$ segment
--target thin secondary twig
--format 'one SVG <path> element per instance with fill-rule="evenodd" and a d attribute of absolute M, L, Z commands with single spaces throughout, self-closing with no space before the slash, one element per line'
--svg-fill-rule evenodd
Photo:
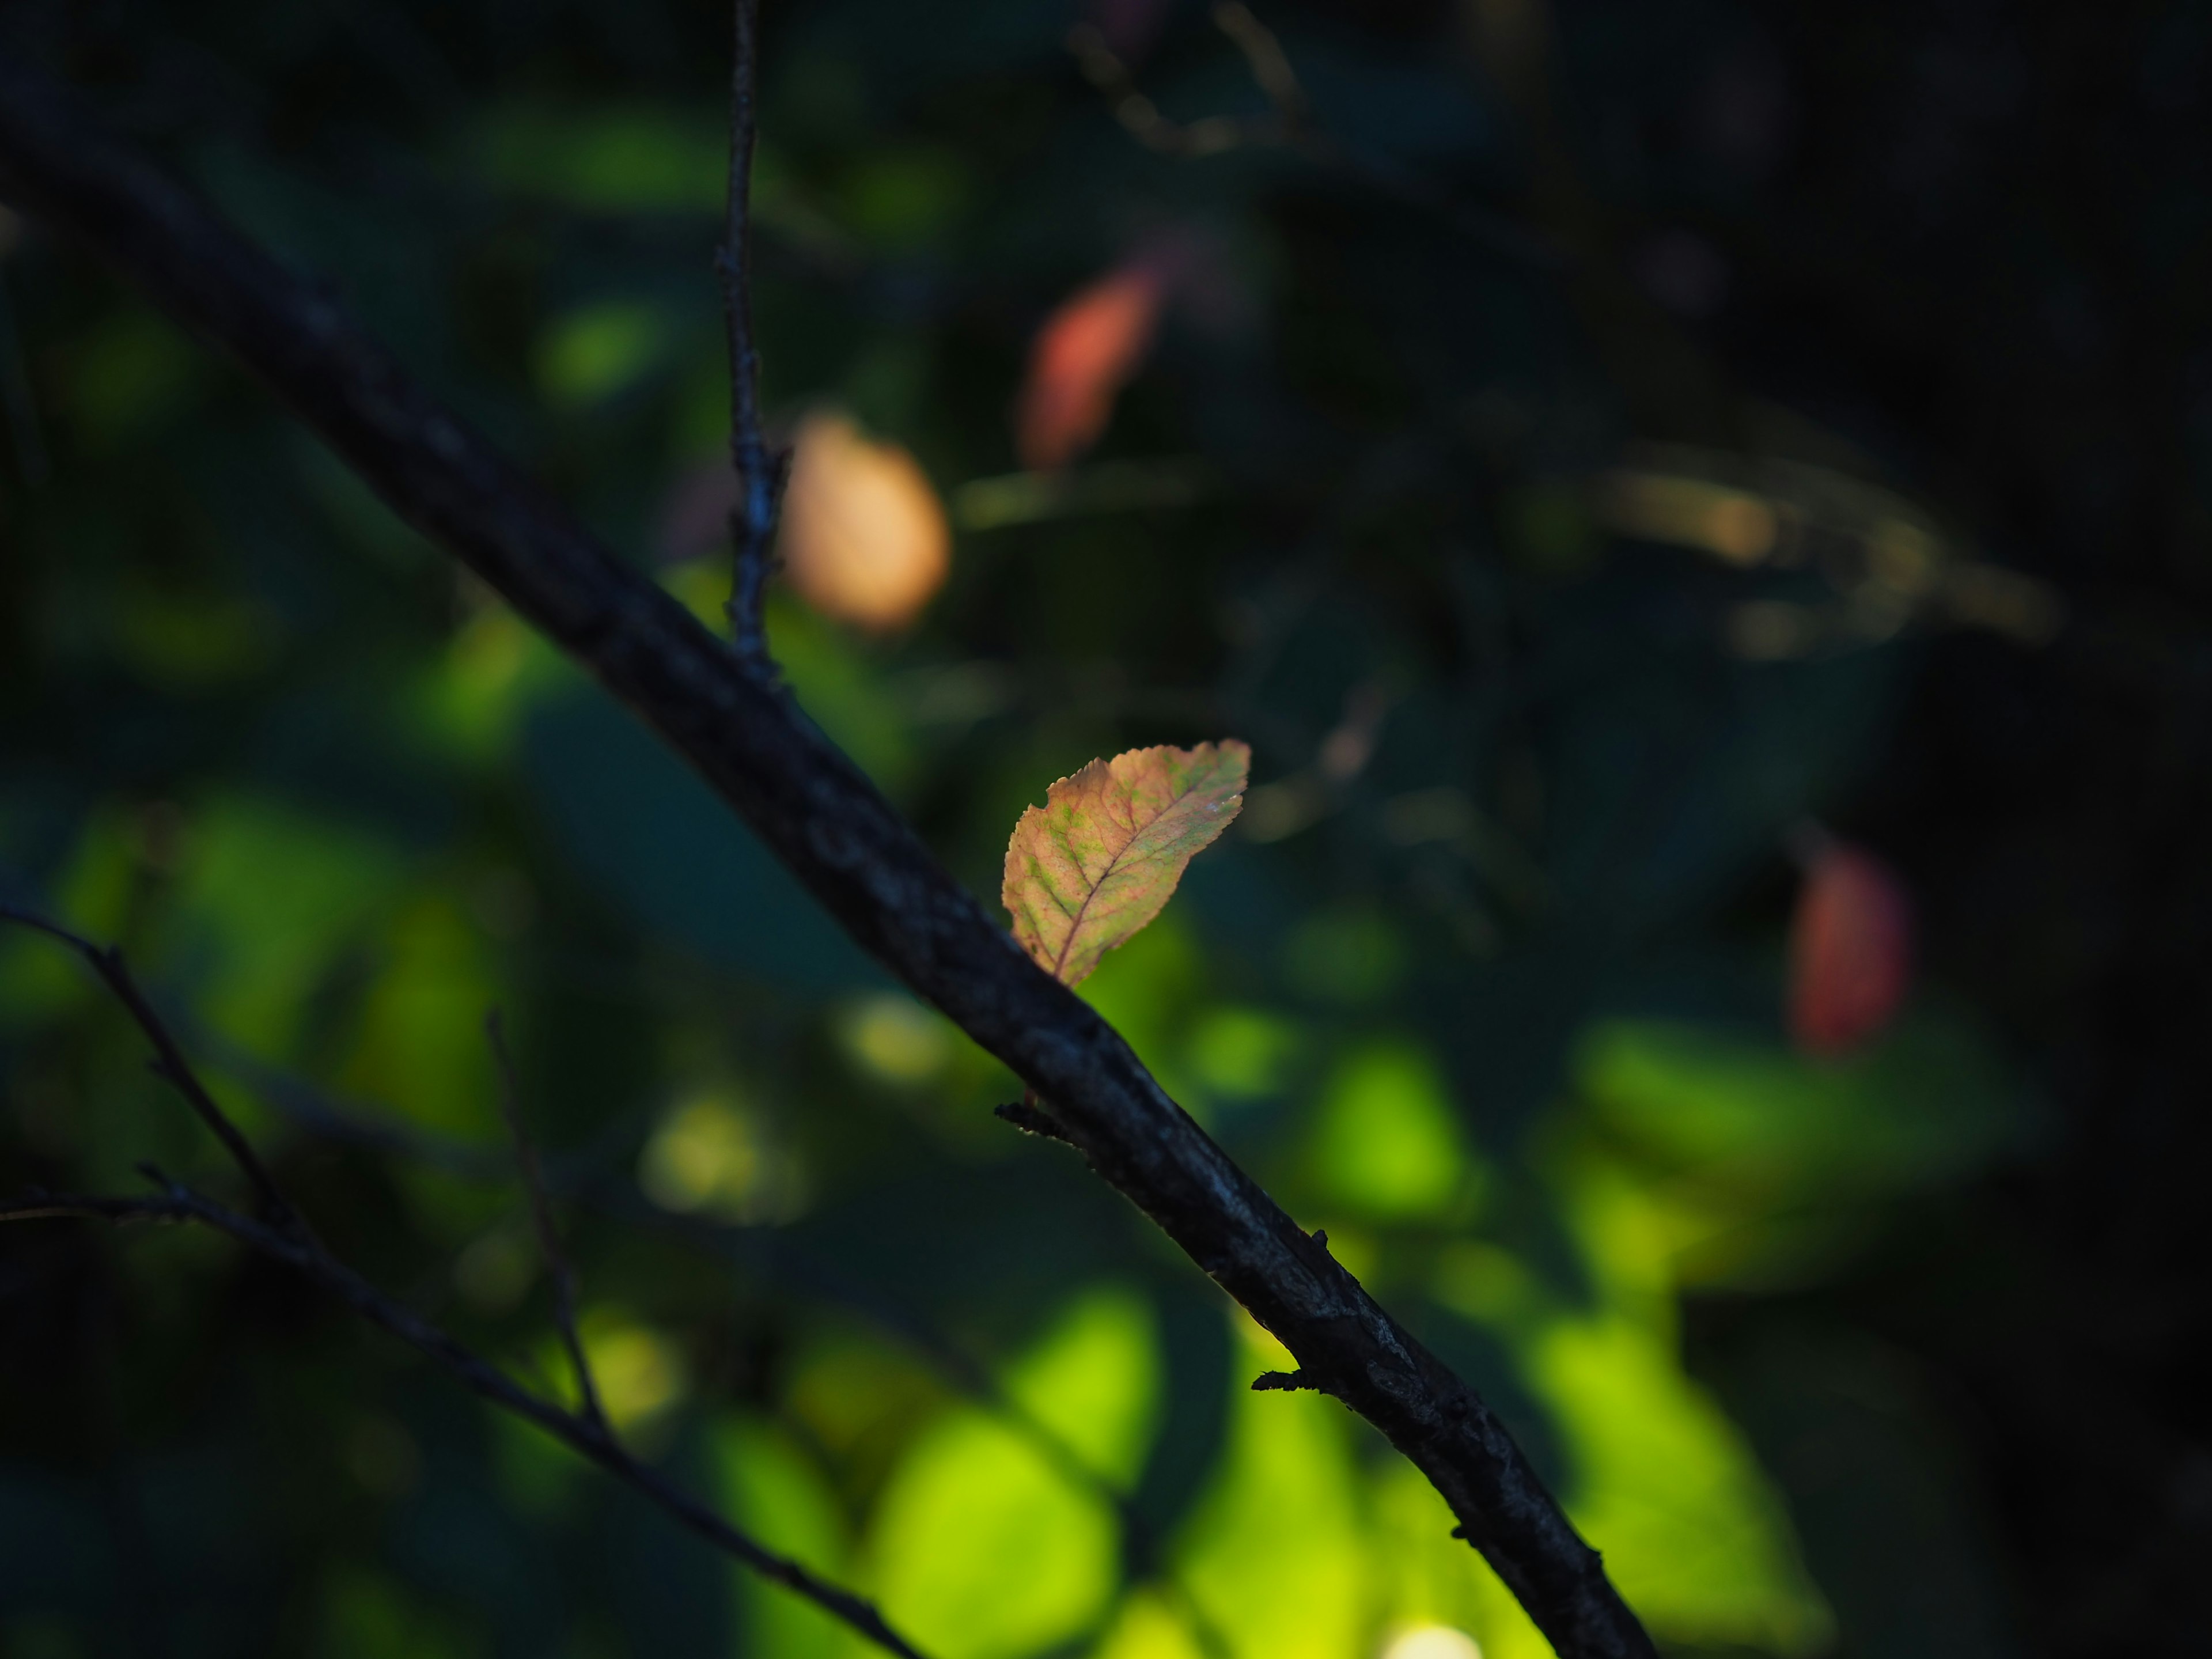
<path fill-rule="evenodd" d="M 218 1104 L 190 1066 L 178 1043 L 133 978 L 118 948 L 99 944 L 42 916 L 13 905 L 0 904 L 0 920 L 40 932 L 68 946 L 88 963 L 144 1034 L 155 1050 L 153 1072 L 177 1090 L 247 1178 L 263 1213 L 281 1228 L 306 1240 L 313 1238 L 304 1221 L 280 1190 L 246 1137 Z"/>
<path fill-rule="evenodd" d="M 717 257 L 727 335 L 731 384 L 731 452 L 740 496 L 730 517 L 735 562 L 729 611 L 734 642 L 742 659 L 760 669 L 769 665 L 763 612 L 766 584 L 774 567 L 773 542 L 789 459 L 787 453 L 768 443 L 759 408 L 759 357 L 752 331 L 750 240 L 751 173 L 757 126 L 757 0 L 735 0 L 728 181 L 724 241 Z"/>
<path fill-rule="evenodd" d="M 255 1182 L 272 1217 L 265 1223 L 238 1213 L 145 1165 L 141 1168 L 159 1190 L 158 1196 L 136 1199 L 33 1191 L 17 1200 L 0 1202 L 0 1222 L 69 1218 L 128 1222 L 192 1222 L 210 1227 L 298 1270 L 347 1303 L 355 1311 L 439 1363 L 477 1395 L 532 1422 L 649 1498 L 686 1528 L 768 1578 L 786 1586 L 900 1659 L 924 1657 L 887 1625 L 872 1604 L 765 1547 L 654 1469 L 634 1458 L 614 1436 L 591 1395 L 588 1412 L 570 1412 L 526 1388 L 338 1260 L 306 1228 L 242 1136 L 207 1094 L 157 1011 L 138 992 L 114 947 L 100 947 L 62 926 L 14 907 L 0 907 L 0 919 L 42 932 L 84 955 L 159 1053 L 174 1066 L 171 1078 Z M 518 1127 L 533 1196 L 544 1190 Z M 556 1257 L 548 1211 L 542 1224 L 550 1254 Z M 580 1349 L 571 1349 L 586 1389 L 590 1386 Z M 573 1323 L 564 1321 L 564 1334 L 573 1341 Z"/>
<path fill-rule="evenodd" d="M 681 753 L 863 948 L 1049 1101 L 1096 1171 L 1144 1211 L 1294 1355 L 1300 1369 L 1372 1424 L 1435 1485 L 1472 1542 L 1565 1659 L 1650 1659 L 1656 1648 L 1494 1412 L 1385 1310 L 1180 1109 L 1097 1011 L 1038 969 L 947 871 L 867 777 L 784 696 L 651 579 L 603 544 L 410 374 L 318 285 L 295 275 L 98 126 L 71 94 L 15 55 L 0 56 L 0 193 L 82 240 L 264 380 L 404 519 L 466 564 Z"/>
<path fill-rule="evenodd" d="M 790 1240 L 772 1229 L 748 1228 L 665 1211 L 645 1202 L 630 1180 L 617 1181 L 603 1168 L 546 1171 L 532 1150 L 539 1189 L 615 1219 L 650 1226 L 726 1263 L 734 1261 L 798 1282 L 805 1292 L 850 1311 L 916 1352 L 977 1404 L 994 1413 L 1070 1480 L 1114 1509 L 1123 1530 L 1125 1556 L 1177 1601 L 1206 1659 L 1230 1659 L 1234 1649 L 1227 1636 L 1160 1556 L 1160 1541 L 1130 1497 L 1100 1473 L 1061 1436 L 1006 1392 L 984 1366 L 929 1323 L 854 1285 L 794 1250 Z M 274 1108 L 313 1134 L 454 1171 L 465 1179 L 493 1181 L 505 1174 L 465 1144 L 369 1118 L 362 1106 L 335 1102 L 310 1083 L 235 1054 L 218 1064 L 244 1069 L 254 1091 Z M 1001 1117 L 1019 1109 L 1000 1108 Z"/>
<path fill-rule="evenodd" d="M 499 1011 L 494 1008 L 485 1018 L 486 1036 L 499 1073 L 499 1100 L 514 1151 L 516 1164 L 526 1193 L 540 1249 L 551 1285 L 556 1322 L 571 1366 L 584 1419 L 611 1435 L 612 1431 L 604 1412 L 588 1358 L 579 1334 L 576 1315 L 577 1282 L 574 1268 L 562 1246 L 542 1166 L 522 1115 L 519 1080 Z"/>
<path fill-rule="evenodd" d="M 1085 77 L 1107 98 L 1115 118 L 1137 141 L 1161 154 L 1200 158 L 1243 149 L 1282 148 L 1361 183 L 1403 204 L 1440 218 L 1457 232 L 1491 250 L 1539 268 L 1557 269 L 1565 263 L 1558 247 L 1524 227 L 1457 200 L 1447 191 L 1382 157 L 1348 148 L 1316 118 L 1310 100 L 1277 34 L 1240 0 L 1220 0 L 1211 15 L 1216 27 L 1238 50 L 1270 107 L 1264 116 L 1214 115 L 1180 123 L 1162 113 L 1096 25 L 1079 24 L 1067 35 L 1067 45 Z"/>

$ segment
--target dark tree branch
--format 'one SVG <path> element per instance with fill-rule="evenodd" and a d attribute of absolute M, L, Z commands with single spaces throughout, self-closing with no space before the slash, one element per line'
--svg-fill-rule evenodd
<path fill-rule="evenodd" d="M 765 438 L 759 408 L 759 357 L 752 331 L 750 280 L 751 171 L 757 124 L 757 0 L 733 0 L 734 33 L 728 187 L 724 242 L 717 256 L 728 343 L 732 401 L 731 457 L 739 485 L 739 500 L 730 519 L 736 562 L 729 611 L 734 641 L 742 660 L 764 671 L 769 666 L 763 612 L 765 586 L 774 566 L 773 542 L 789 457 Z"/>
<path fill-rule="evenodd" d="M 217 1110 L 214 1121 L 226 1126 L 225 1145 L 243 1166 L 257 1172 L 283 1218 L 264 1223 L 240 1214 L 143 1165 L 158 1194 L 134 1199 L 31 1192 L 17 1200 L 0 1201 L 0 1222 L 75 1218 L 121 1224 L 144 1222 L 197 1223 L 222 1232 L 307 1276 L 368 1320 L 439 1363 L 479 1397 L 528 1420 L 650 1499 L 690 1530 L 769 1579 L 785 1585 L 900 1659 L 924 1659 L 886 1624 L 872 1603 L 817 1577 L 797 1562 L 771 1551 L 662 1474 L 629 1455 L 599 1412 L 570 1319 L 562 1323 L 588 1403 L 587 1412 L 571 1413 L 526 1389 L 337 1259 L 305 1226 L 273 1185 L 243 1137 Z M 163 1020 L 137 990 L 114 947 L 100 947 L 45 919 L 8 907 L 0 908 L 0 918 L 43 932 L 85 955 L 159 1053 L 173 1058 L 175 1082 L 195 1105 L 207 1096 Z M 509 1117 L 526 1158 L 533 1197 L 544 1191 L 512 1106 Z M 559 1261 L 547 1210 L 540 1220 L 550 1255 Z"/>
<path fill-rule="evenodd" d="M 87 119 L 71 96 L 16 61 L 0 62 L 0 192 L 79 239 L 140 283 L 174 315 L 254 369 L 409 522 L 459 558 L 662 735 L 747 822 L 861 946 L 1014 1070 L 1054 1110 L 1097 1171 L 1136 1204 L 1292 1352 L 1304 1375 L 1371 1422 L 1436 1485 L 1474 1544 L 1565 1659 L 1642 1659 L 1656 1650 L 1520 1450 L 1473 1392 L 1396 1323 L 1166 1096 L 1121 1038 L 1086 1004 L 1035 966 L 945 871 L 867 779 L 744 659 L 702 628 L 678 601 L 615 556 L 413 380 L 316 285 L 295 276 Z"/>
<path fill-rule="evenodd" d="M 551 1285 L 556 1327 L 571 1365 L 584 1420 L 611 1436 L 576 1322 L 577 1283 L 574 1269 L 561 1244 L 543 1168 L 522 1115 L 520 1085 L 498 1010 L 488 1013 L 484 1028 L 499 1075 L 499 1099 L 514 1148 L 518 1171 L 525 1187 L 541 1253 Z"/>

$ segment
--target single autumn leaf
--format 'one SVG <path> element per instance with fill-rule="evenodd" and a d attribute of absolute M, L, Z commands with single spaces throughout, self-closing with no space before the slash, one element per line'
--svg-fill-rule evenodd
<path fill-rule="evenodd" d="M 1824 1056 L 1843 1054 L 1881 1031 L 1894 1015 L 1908 988 L 1911 969 L 1912 907 L 1905 889 L 1887 866 L 1866 852 L 1840 842 L 1826 842 L 1809 856 L 1791 930 L 1789 1017 L 1791 1036 L 1802 1051 Z"/>
<path fill-rule="evenodd" d="M 1006 859 L 1003 897 L 1018 941 L 1046 970 L 1072 986 L 1094 971 L 1105 952 L 1122 944 L 1157 917 L 1175 890 L 1191 857 L 1217 839 L 1241 808 L 1249 763 L 1249 745 L 1228 739 L 1184 750 L 1162 744 L 1095 761 L 1051 786 L 1045 805 L 1027 807 L 1013 832 Z"/>

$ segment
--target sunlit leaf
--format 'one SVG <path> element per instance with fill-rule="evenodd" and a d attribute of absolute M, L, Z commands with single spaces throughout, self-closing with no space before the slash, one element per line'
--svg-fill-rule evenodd
<path fill-rule="evenodd" d="M 1467 1160 L 1449 1092 L 1434 1062 L 1418 1048 L 1402 1042 L 1374 1044 L 1351 1054 L 1339 1066 L 1322 1097 L 1309 1152 L 1316 1187 L 1325 1196 L 1361 1215 L 1383 1219 L 1434 1218 L 1449 1209 L 1467 1188 Z"/>
<path fill-rule="evenodd" d="M 999 1419 L 971 1407 L 952 1413 L 920 1437 L 894 1472 L 874 1512 L 872 1541 L 878 1588 L 886 1615 L 921 1647 L 945 1659 L 1009 1659 L 1051 1649 L 1086 1628 L 1105 1607 L 1118 1574 L 1118 1541 L 1114 1518 L 1100 1494 L 1074 1484 L 1034 1442 Z"/>
<path fill-rule="evenodd" d="M 1185 750 L 1164 744 L 1096 761 L 1051 786 L 1045 806 L 1027 808 L 1016 827 L 1006 854 L 1003 896 L 1017 938 L 1041 965 L 1067 984 L 1078 983 L 1095 969 L 1102 957 L 1154 920 L 1170 896 L 1191 857 L 1217 839 L 1240 808 L 1250 758 L 1247 744 L 1228 739 Z"/>
<path fill-rule="evenodd" d="M 1531 1380 L 1559 1425 L 1577 1472 L 1565 1494 L 1572 1519 L 1604 1558 L 1614 1582 L 1654 1632 L 1667 1639 L 1711 1647 L 1741 1646 L 1786 1656 L 1818 1652 L 1833 1636 L 1830 1613 L 1802 1570 L 1787 1512 L 1742 1436 L 1702 1388 L 1684 1373 L 1667 1340 L 1628 1318 L 1604 1315 L 1557 1321 L 1524 1353 Z"/>
<path fill-rule="evenodd" d="M 835 1490 L 787 1432 L 746 1417 L 718 1425 L 712 1441 L 724 1492 L 735 1518 L 768 1546 L 832 1578 L 848 1576 L 845 1530 Z M 841 1659 L 856 1648 L 850 1632 L 817 1606 L 740 1570 L 732 1573 L 741 1619 L 750 1639 L 740 1650 L 788 1659 Z"/>
<path fill-rule="evenodd" d="M 1379 1598 L 1393 1633 L 1382 1659 L 1465 1659 L 1469 1639 L 1482 1659 L 1552 1659 L 1553 1650 L 1496 1575 L 1453 1530 L 1459 1523 L 1442 1498 L 1412 1465 L 1394 1459 L 1378 1463 L 1370 1473 L 1370 1510 Z"/>
<path fill-rule="evenodd" d="M 1138 258 L 1109 273 L 1063 302 L 1043 323 L 1034 339 L 1017 418 L 1017 449 L 1024 465 L 1038 471 L 1061 468 L 1091 446 L 1106 428 L 1116 398 L 1150 348 L 1166 289 L 1166 274 L 1158 261 Z"/>
<path fill-rule="evenodd" d="M 1176 1556 L 1182 1581 L 1237 1659 L 1342 1659 L 1370 1650 L 1361 1640 L 1370 1625 L 1375 1565 L 1360 1516 L 1358 1474 L 1347 1435 L 1351 1419 L 1333 1401 L 1311 1394 L 1254 1394 L 1242 1378 L 1285 1363 L 1281 1349 L 1247 1324 L 1225 1457 Z"/>
<path fill-rule="evenodd" d="M 1092 1472 L 1123 1486 L 1133 1480 L 1158 1423 L 1161 1365 L 1151 1306 L 1134 1291 L 1108 1288 L 1083 1297 L 1009 1376 L 1006 1391 L 1030 1417 L 1054 1434 Z"/>
<path fill-rule="evenodd" d="M 1187 1617 L 1158 1593 L 1138 1591 L 1127 1598 L 1092 1655 L 1092 1659 L 1208 1659 L 1205 1650 L 1190 1632 Z"/>
<path fill-rule="evenodd" d="M 818 411 L 804 421 L 798 432 L 781 520 L 779 550 L 787 579 L 805 601 L 823 614 L 871 631 L 890 632 L 910 623 L 942 585 L 950 570 L 950 531 L 941 501 L 911 453 L 895 443 L 872 441 L 842 414 Z"/>
<path fill-rule="evenodd" d="M 1830 842 L 1809 862 L 1792 925 L 1790 945 L 1790 1027 L 1794 1039 L 1807 1053 L 1826 1055 L 1848 1051 L 1886 1027 L 1903 1000 L 1911 979 L 1912 918 L 1910 897 L 1894 873 L 1874 856 L 1847 844 Z"/>

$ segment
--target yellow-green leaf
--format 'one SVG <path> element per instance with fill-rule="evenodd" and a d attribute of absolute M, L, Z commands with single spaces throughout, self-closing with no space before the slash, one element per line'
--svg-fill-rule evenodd
<path fill-rule="evenodd" d="M 1164 745 L 1126 752 L 1109 761 L 1097 760 L 1051 786 L 1045 806 L 1027 808 L 1013 831 L 1006 861 L 1003 900 L 1014 921 L 1015 937 L 1041 965 L 1068 985 L 1080 981 L 1096 968 L 1106 951 L 1121 945 L 1155 918 L 1170 896 L 1191 857 L 1216 839 L 1240 810 L 1250 759 L 1247 744 L 1231 738 L 1187 750 Z"/>

